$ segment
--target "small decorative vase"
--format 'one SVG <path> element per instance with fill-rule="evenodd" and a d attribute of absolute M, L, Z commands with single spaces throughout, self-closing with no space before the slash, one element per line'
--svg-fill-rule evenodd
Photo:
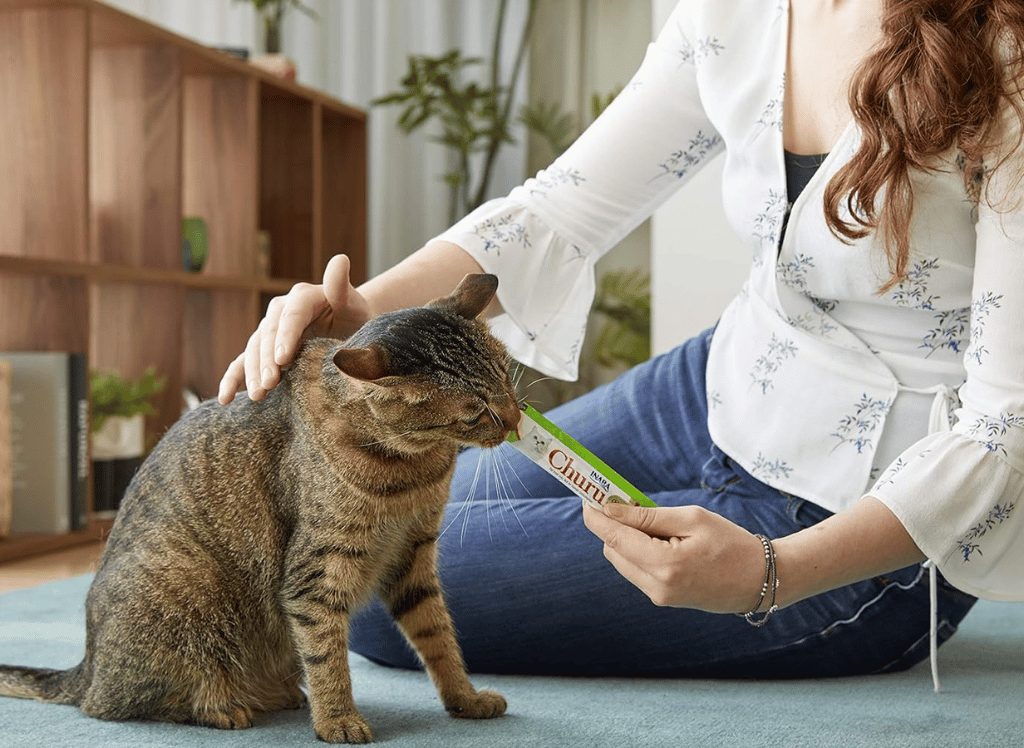
<path fill-rule="evenodd" d="M 92 434 L 91 440 L 94 478 L 94 513 L 97 518 L 108 519 L 116 515 L 126 488 L 143 460 L 145 450 L 144 415 L 138 414 L 130 417 L 116 416 L 108 417 L 99 431 Z"/>
<path fill-rule="evenodd" d="M 182 221 L 182 268 L 189 272 L 199 272 L 203 267 L 207 259 L 208 254 L 207 235 L 207 227 L 203 219 L 196 217 L 184 217 Z"/>

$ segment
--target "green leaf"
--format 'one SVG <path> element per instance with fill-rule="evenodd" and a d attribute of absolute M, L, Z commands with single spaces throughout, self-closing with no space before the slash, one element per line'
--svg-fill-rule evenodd
<path fill-rule="evenodd" d="M 611 103 L 621 91 L 621 87 L 603 96 L 596 92 L 591 95 L 591 115 L 592 119 L 597 119 L 600 115 Z"/>
<path fill-rule="evenodd" d="M 130 417 L 137 414 L 152 415 L 156 413 L 151 401 L 152 397 L 165 389 L 167 378 L 157 376 L 155 367 L 148 367 L 140 377 L 126 380 L 116 371 L 101 373 L 94 370 L 90 374 L 90 396 L 92 407 L 92 431 L 98 431 L 109 416 Z"/>
<path fill-rule="evenodd" d="M 565 151 L 575 138 L 576 134 L 576 120 L 572 114 L 563 112 L 559 102 L 540 102 L 535 106 L 525 105 L 520 108 L 518 120 L 529 129 L 542 137 L 554 155 L 558 156 Z"/>

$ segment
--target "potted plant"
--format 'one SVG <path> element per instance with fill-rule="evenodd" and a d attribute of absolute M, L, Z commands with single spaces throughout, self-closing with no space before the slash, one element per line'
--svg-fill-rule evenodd
<path fill-rule="evenodd" d="M 299 0 L 235 0 L 239 2 L 248 2 L 253 6 L 258 16 L 262 19 L 263 29 L 264 54 L 253 57 L 251 63 L 284 79 L 295 81 L 297 73 L 295 63 L 281 52 L 281 34 L 284 16 L 288 7 L 293 7 L 315 19 L 319 18 L 315 12 Z"/>
<path fill-rule="evenodd" d="M 157 413 L 151 399 L 166 387 L 166 378 L 157 376 L 155 367 L 148 367 L 140 377 L 128 380 L 116 372 L 91 372 L 90 391 L 92 419 L 91 428 L 91 440 L 94 480 L 94 509 L 97 517 L 112 517 L 116 512 L 125 489 L 145 455 L 145 416 Z"/>

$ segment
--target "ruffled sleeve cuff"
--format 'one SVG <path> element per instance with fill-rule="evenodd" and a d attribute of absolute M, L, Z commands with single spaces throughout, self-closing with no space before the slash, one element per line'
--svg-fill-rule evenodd
<path fill-rule="evenodd" d="M 595 294 L 594 261 L 589 253 L 552 228 L 544 219 L 515 200 L 514 193 L 509 198 L 493 200 L 483 204 L 437 238 L 457 245 L 467 251 L 486 271 L 499 277 L 497 296 L 505 313 L 492 320 L 492 330 L 506 345 L 514 358 L 548 376 L 575 381 L 589 312 Z"/>
<path fill-rule="evenodd" d="M 998 450 L 953 431 L 928 436 L 893 464 L 868 494 L 883 502 L 897 516 L 922 552 L 935 563 L 946 579 L 959 589 L 981 598 L 1000 601 L 1024 601 L 1024 510 L 1021 506 L 1024 495 L 1024 474 L 1002 457 Z"/>

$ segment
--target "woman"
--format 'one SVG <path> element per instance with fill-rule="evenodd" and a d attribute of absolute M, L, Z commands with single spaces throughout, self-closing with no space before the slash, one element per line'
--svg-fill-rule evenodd
<path fill-rule="evenodd" d="M 724 192 L 728 219 L 752 250 L 751 276 L 714 329 L 549 415 L 658 503 L 659 508 L 584 509 L 538 469 L 510 456 L 518 476 L 507 483 L 519 523 L 505 527 L 484 508 L 500 506 L 502 488 L 475 486 L 476 453 L 461 460 L 453 488 L 453 529 L 442 537 L 442 574 L 468 663 L 475 670 L 516 672 L 637 673 L 766 678 L 825 676 L 903 670 L 928 656 L 929 595 L 924 559 L 938 564 L 936 639 L 947 640 L 976 598 L 1024 599 L 1024 338 L 1024 194 L 1021 137 L 1024 7 L 1008 0 L 937 2 L 929 0 L 682 0 L 630 85 L 565 155 L 505 199 L 488 203 L 391 270 L 356 289 L 349 284 L 347 258 L 333 258 L 321 286 L 300 285 L 273 305 L 221 386 L 223 402 L 245 381 L 254 400 L 264 396 L 306 332 L 343 337 L 374 313 L 439 297 L 468 272 L 491 271 L 501 278 L 494 328 L 518 359 L 555 375 L 572 376 L 593 288 L 592 264 L 712 156 L 725 149 Z M 375 660 L 410 667 L 415 663 L 380 609 L 353 621 L 352 648 Z"/>

